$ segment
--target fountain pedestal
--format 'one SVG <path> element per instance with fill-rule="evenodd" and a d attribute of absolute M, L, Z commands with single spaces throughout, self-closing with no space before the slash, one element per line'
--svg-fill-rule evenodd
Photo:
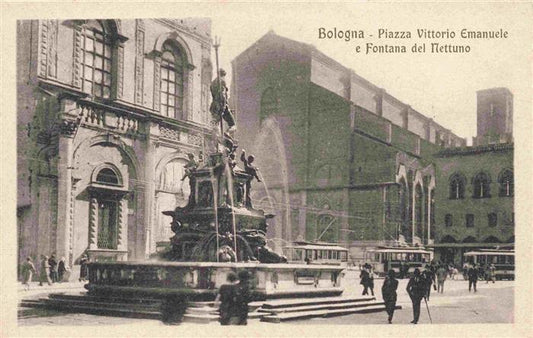
<path fill-rule="evenodd" d="M 289 297 L 315 297 L 340 295 L 343 291 L 341 284 L 341 266 L 287 264 L 286 258 L 269 249 L 266 244 L 267 222 L 274 215 L 266 215 L 262 210 L 254 209 L 248 197 L 251 187 L 250 181 L 254 171 L 250 171 L 250 164 L 254 161 L 248 158 L 246 171 L 235 166 L 234 155 L 235 148 L 232 143 L 227 153 L 212 153 L 204 167 L 198 168 L 191 155 L 187 168 L 192 192 L 187 206 L 163 213 L 173 218 L 171 229 L 175 234 L 171 239 L 171 246 L 161 253 L 158 261 L 136 262 L 94 262 L 89 264 L 89 282 L 86 286 L 91 296 L 102 296 L 162 299 L 165 313 L 183 313 L 188 301 L 211 301 L 215 299 L 219 287 L 226 282 L 228 273 L 246 269 L 252 274 L 251 283 L 255 300 Z"/>
<path fill-rule="evenodd" d="M 251 272 L 254 298 L 258 300 L 293 297 L 312 297 L 340 295 L 343 291 L 341 284 L 341 272 L 343 268 L 339 266 L 330 266 L 291 264 L 233 263 L 198 262 L 103 262 L 90 264 L 89 283 L 86 287 L 91 295 L 140 296 L 163 299 L 170 296 L 184 297 L 192 301 L 212 301 L 216 296 L 218 288 L 226 282 L 228 273 L 235 272 L 245 269 Z"/>

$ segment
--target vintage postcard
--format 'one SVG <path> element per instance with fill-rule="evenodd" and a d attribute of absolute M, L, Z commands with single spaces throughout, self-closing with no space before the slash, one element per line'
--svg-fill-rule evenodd
<path fill-rule="evenodd" d="M 165 336 L 287 336 L 418 335 L 531 336 L 530 190 L 527 177 L 531 174 L 532 7 L 527 3 L 231 3 L 64 3 L 22 3 L 2 4 L 2 112 L 7 132 L 2 136 L 4 241 L 2 260 L 4 302 L 2 335 Z"/>

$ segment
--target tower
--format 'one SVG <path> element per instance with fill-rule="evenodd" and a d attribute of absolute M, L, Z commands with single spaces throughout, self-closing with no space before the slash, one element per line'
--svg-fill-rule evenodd
<path fill-rule="evenodd" d="M 477 137 L 474 138 L 474 145 L 492 144 L 499 143 L 505 143 L 512 142 L 513 112 L 513 94 L 506 88 L 491 88 L 477 91 Z"/>

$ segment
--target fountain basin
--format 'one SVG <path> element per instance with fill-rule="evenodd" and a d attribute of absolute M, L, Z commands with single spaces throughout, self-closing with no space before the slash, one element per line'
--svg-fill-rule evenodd
<path fill-rule="evenodd" d="M 341 278 L 342 266 L 328 265 L 283 264 L 247 263 L 188 262 L 96 262 L 88 264 L 89 274 L 89 283 L 85 286 L 89 293 L 96 295 L 131 296 L 153 298 L 184 297 L 192 301 L 210 301 L 215 299 L 219 287 L 226 282 L 228 273 L 247 269 L 252 275 L 252 282 L 255 300 L 262 300 L 280 298 L 337 296 L 342 294 Z"/>

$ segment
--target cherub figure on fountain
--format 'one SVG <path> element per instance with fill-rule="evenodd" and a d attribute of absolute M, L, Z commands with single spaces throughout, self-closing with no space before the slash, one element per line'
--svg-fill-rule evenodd
<path fill-rule="evenodd" d="M 252 155 L 246 156 L 246 152 L 243 148 L 240 158 L 244 165 L 245 172 L 250 175 L 246 182 L 245 197 L 245 206 L 252 209 L 251 196 L 251 182 L 255 176 L 258 182 L 262 181 L 258 176 L 259 169 L 251 164 L 254 162 L 255 157 Z"/>

